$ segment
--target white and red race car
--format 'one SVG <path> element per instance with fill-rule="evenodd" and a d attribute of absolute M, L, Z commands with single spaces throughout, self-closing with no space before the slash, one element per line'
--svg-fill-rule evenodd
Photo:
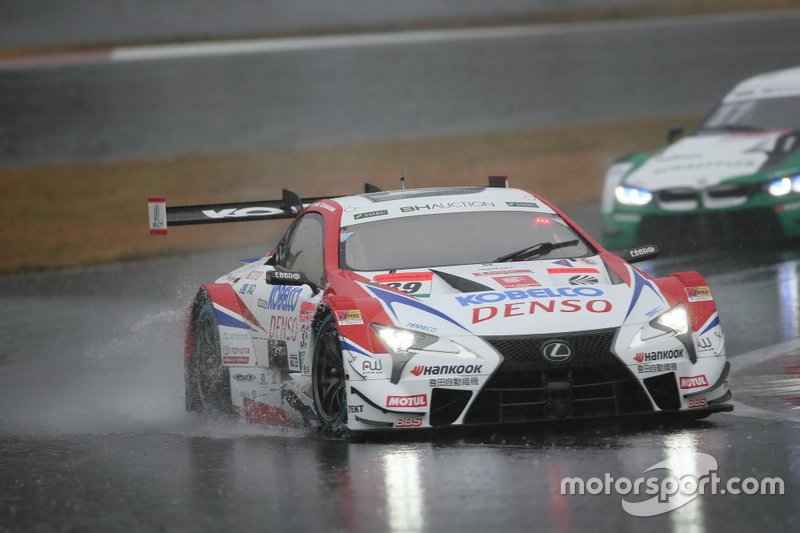
<path fill-rule="evenodd" d="M 700 273 L 684 272 L 653 279 L 629 264 L 657 256 L 655 246 L 626 250 L 623 259 L 607 251 L 556 208 L 539 196 L 502 186 L 398 190 L 384 192 L 369 184 L 364 194 L 331 199 L 303 198 L 285 190 L 283 200 L 167 208 L 162 197 L 149 200 L 150 231 L 165 234 L 168 226 L 291 217 L 296 219 L 273 251 L 201 288 L 190 308 L 185 351 L 186 406 L 201 413 L 241 413 L 247 420 L 289 426 L 312 426 L 335 431 L 359 431 L 477 425 L 667 412 L 694 419 L 732 409 L 723 336 L 713 295 Z"/>

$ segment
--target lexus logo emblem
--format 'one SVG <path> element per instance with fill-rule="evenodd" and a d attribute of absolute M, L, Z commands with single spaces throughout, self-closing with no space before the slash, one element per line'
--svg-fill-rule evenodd
<path fill-rule="evenodd" d="M 572 348 L 565 341 L 552 341 L 542 346 L 542 354 L 547 361 L 554 363 L 562 363 L 568 361 L 572 356 Z"/>

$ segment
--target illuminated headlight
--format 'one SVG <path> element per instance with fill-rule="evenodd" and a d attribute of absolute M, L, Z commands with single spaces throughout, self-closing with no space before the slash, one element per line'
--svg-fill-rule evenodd
<path fill-rule="evenodd" d="M 680 335 L 687 333 L 690 327 L 689 320 L 689 316 L 687 311 L 683 304 L 678 304 L 655 318 L 650 322 L 650 326 L 663 331 Z"/>
<path fill-rule="evenodd" d="M 628 186 L 618 186 L 615 190 L 615 196 L 618 202 L 625 205 L 644 206 L 652 200 L 652 193 L 646 190 Z"/>
<path fill-rule="evenodd" d="M 381 341 L 392 355 L 411 355 L 422 352 L 426 352 L 458 357 L 471 358 L 477 358 L 475 354 L 463 346 L 448 339 L 416 331 L 378 324 L 371 324 Z"/>
<path fill-rule="evenodd" d="M 778 197 L 786 195 L 793 191 L 796 192 L 800 192 L 800 174 L 799 174 L 792 177 L 790 176 L 779 178 L 768 183 L 767 190 L 770 195 Z"/>
<path fill-rule="evenodd" d="M 418 350 L 434 344 L 439 341 L 439 337 L 420 332 L 378 324 L 371 324 L 384 346 L 392 353 L 398 353 L 407 352 L 412 348 Z"/>

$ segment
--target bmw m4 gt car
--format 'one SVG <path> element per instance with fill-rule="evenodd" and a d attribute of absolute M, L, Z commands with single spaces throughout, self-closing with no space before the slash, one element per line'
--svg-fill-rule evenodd
<path fill-rule="evenodd" d="M 631 246 L 641 242 L 675 242 L 679 237 L 681 243 L 750 240 L 754 238 L 800 237 L 800 67 L 760 75 L 739 83 L 706 118 L 695 132 L 654 154 L 635 154 L 621 159 L 611 166 L 606 176 L 603 196 L 604 244 L 613 249 Z"/>
<path fill-rule="evenodd" d="M 732 411 L 723 333 L 712 293 L 700 273 L 682 272 L 654 280 L 629 264 L 658 254 L 654 246 L 626 251 L 627 261 L 605 250 L 561 212 L 539 196 L 506 187 L 474 187 L 380 191 L 369 185 L 370 192 L 336 199 L 301 198 L 287 190 L 280 201 L 167 208 L 162 198 L 149 199 L 150 230 L 161 234 L 174 225 L 292 217 L 296 218 L 273 251 L 201 287 L 190 307 L 185 346 L 186 407 L 202 413 L 239 413 L 251 421 L 290 426 L 314 426 L 335 431 L 360 431 L 526 422 L 545 419 L 671 413 L 699 419 L 715 411 Z"/>

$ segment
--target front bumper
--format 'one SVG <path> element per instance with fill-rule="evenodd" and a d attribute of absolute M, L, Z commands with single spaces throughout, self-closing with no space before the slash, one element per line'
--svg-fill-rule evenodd
<path fill-rule="evenodd" d="M 612 249 L 631 247 L 645 242 L 664 245 L 679 243 L 690 246 L 712 243 L 739 242 L 756 239 L 794 237 L 800 237 L 800 197 L 793 195 L 778 199 L 770 197 L 764 193 L 735 208 L 715 209 L 696 209 L 684 211 L 667 210 L 651 205 L 639 208 L 615 203 L 611 212 L 603 214 L 603 228 L 602 241 L 605 246 Z"/>
<path fill-rule="evenodd" d="M 395 385 L 384 379 L 352 380 L 348 382 L 348 428 L 355 431 L 384 430 L 396 428 L 429 428 L 468 425 L 514 424 L 557 419 L 579 419 L 599 417 L 730 410 L 725 356 L 700 357 L 695 364 L 686 359 L 670 364 L 640 365 L 631 360 L 627 365 L 613 350 L 618 328 L 599 331 L 515 337 L 488 337 L 484 339 L 502 359 L 488 375 L 456 377 L 403 378 Z M 567 364 L 551 364 L 541 356 L 541 344 L 555 337 L 566 340 L 576 348 L 577 356 Z M 703 380 L 686 380 L 703 375 Z"/>

